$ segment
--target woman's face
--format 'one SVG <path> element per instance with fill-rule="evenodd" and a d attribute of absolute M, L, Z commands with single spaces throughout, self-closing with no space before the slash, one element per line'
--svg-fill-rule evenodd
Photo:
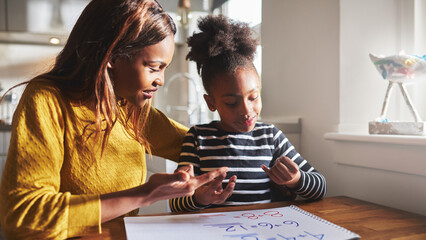
<path fill-rule="evenodd" d="M 174 52 L 174 35 L 170 35 L 158 43 L 144 48 L 138 53 L 130 59 L 124 57 L 116 59 L 114 62 L 110 62 L 109 66 L 112 72 L 112 77 L 114 84 L 114 89 L 115 93 L 118 97 L 123 98 L 135 105 L 141 107 L 149 100 L 158 89 L 158 87 L 164 85 L 164 72 L 166 68 L 172 60 Z"/>
<path fill-rule="evenodd" d="M 224 75 L 216 78 L 210 87 L 210 95 L 205 95 L 205 99 L 208 105 L 211 110 L 217 110 L 220 116 L 219 128 L 229 132 L 250 132 L 254 127 L 262 108 L 262 104 L 260 94 L 260 82 L 257 72 L 253 69 L 238 68 L 234 75 Z"/>

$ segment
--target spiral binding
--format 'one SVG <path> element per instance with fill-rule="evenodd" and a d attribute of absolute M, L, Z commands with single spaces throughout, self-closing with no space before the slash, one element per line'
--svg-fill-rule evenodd
<path fill-rule="evenodd" d="M 354 237 L 359 238 L 361 237 L 357 234 L 347 229 L 335 224 L 317 216 L 300 208 L 295 205 L 290 205 L 289 207 L 294 210 L 298 212 L 308 216 L 318 221 L 335 228 L 340 230 Z"/>

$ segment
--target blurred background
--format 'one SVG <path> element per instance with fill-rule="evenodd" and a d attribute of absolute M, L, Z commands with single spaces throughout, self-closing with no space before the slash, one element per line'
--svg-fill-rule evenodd
<path fill-rule="evenodd" d="M 202 98 L 203 90 L 194 65 L 184 60 L 188 50 L 184 40 L 195 31 L 197 19 L 208 14 L 223 14 L 237 20 L 248 22 L 261 42 L 254 62 L 262 78 L 262 121 L 273 123 L 284 132 L 302 155 L 326 177 L 328 184 L 328 196 L 344 195 L 426 215 L 426 157 L 426 136 L 381 136 L 368 134 L 368 123 L 380 115 L 387 84 L 380 76 L 368 57 L 368 53 L 392 55 L 402 52 L 423 56 L 426 52 L 426 2 L 422 0 L 193 0 L 158 0 L 174 19 L 178 27 L 174 59 L 166 74 L 165 85 L 154 99 L 154 105 L 171 117 L 189 126 L 217 119 L 217 115 L 208 111 Z M 0 80 L 1 94 L 14 85 L 31 78 L 51 67 L 76 19 L 90 0 L 0 0 Z M 3 166 L 9 142 L 12 115 L 20 96 L 22 87 L 10 91 L 0 106 L 0 172 Z M 400 93 L 395 91 L 389 106 L 388 118 L 401 121 L 414 121 Z M 426 82 L 407 87 L 421 118 L 426 119 Z M 149 173 L 173 171 L 176 165 L 168 160 L 154 158 L 147 161 Z M 140 210 L 141 214 L 169 211 L 164 201 Z"/>

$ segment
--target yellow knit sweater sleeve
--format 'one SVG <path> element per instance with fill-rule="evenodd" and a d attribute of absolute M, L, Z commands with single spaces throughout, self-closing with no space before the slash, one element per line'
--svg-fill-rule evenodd
<path fill-rule="evenodd" d="M 179 157 L 183 140 L 188 130 L 187 127 L 167 117 L 160 111 L 155 108 L 151 108 L 148 120 L 144 129 L 144 133 L 149 141 L 152 149 L 152 154 L 158 156 L 171 160 L 178 162 Z"/>
<path fill-rule="evenodd" d="M 6 163 L 3 173 L 0 188 L 0 208 L 1 228 L 7 239 L 63 239 L 83 233 L 90 227 L 97 226 L 100 230 L 100 199 L 98 194 L 73 195 L 69 192 L 60 192 L 61 178 L 61 171 L 64 159 L 65 107 L 59 92 L 54 88 L 38 83 L 31 83 L 26 88 L 14 116 L 10 146 Z"/>

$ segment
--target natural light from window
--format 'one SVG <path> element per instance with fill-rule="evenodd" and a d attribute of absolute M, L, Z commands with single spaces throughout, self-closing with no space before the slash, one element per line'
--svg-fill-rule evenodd
<path fill-rule="evenodd" d="M 248 23 L 250 27 L 254 30 L 260 39 L 260 30 L 262 18 L 262 0 L 230 0 L 227 2 L 226 9 L 227 15 L 232 19 Z M 254 60 L 254 64 L 260 76 L 261 74 L 261 63 L 262 55 L 261 46 L 259 46 L 257 50 L 256 55 Z"/>

